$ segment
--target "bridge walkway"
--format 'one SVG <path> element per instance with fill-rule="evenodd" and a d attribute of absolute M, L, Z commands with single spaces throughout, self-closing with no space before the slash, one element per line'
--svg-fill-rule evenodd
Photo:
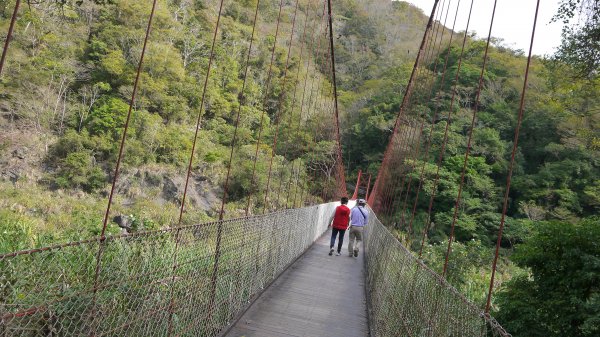
<path fill-rule="evenodd" d="M 341 256 L 328 256 L 328 250 L 330 231 L 317 240 L 313 246 L 280 276 L 250 307 L 226 335 L 230 337 L 288 337 L 292 336 L 331 337 L 368 337 L 368 328 L 365 287 L 363 246 L 357 258 L 349 257 L 347 251 L 348 233 L 346 233 Z"/>

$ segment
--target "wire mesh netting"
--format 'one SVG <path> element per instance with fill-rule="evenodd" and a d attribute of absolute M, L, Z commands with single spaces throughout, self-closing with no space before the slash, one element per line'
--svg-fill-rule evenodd
<path fill-rule="evenodd" d="M 298 209 L 284 210 L 266 215 L 206 223 L 190 226 L 100 238 L 61 245 L 0 255 L 0 336 L 214 336 L 226 328 L 257 294 L 308 248 L 326 229 L 335 204 L 330 203 Z"/>
<path fill-rule="evenodd" d="M 491 317 L 485 315 L 484 311 L 471 303 L 440 276 L 426 266 L 399 242 L 374 215 L 370 220 L 365 239 L 367 280 L 367 289 L 370 295 L 370 315 L 373 337 L 382 336 L 497 336 L 507 337 L 511 336 Z"/>

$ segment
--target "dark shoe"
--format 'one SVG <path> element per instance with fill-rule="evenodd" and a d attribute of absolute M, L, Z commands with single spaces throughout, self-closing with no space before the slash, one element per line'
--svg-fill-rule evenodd
<path fill-rule="evenodd" d="M 354 250 L 354 257 L 357 257 L 358 255 L 358 250 Z"/>
<path fill-rule="evenodd" d="M 329 256 L 333 256 L 332 255 L 334 251 L 333 247 L 331 250 L 330 248 L 329 255 Z"/>

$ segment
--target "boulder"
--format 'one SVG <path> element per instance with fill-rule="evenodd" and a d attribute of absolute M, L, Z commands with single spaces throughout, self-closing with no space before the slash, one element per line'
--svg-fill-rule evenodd
<path fill-rule="evenodd" d="M 112 221 L 117 224 L 120 228 L 124 229 L 127 233 L 130 233 L 132 229 L 133 219 L 132 217 L 125 215 L 118 215 L 114 217 Z"/>
<path fill-rule="evenodd" d="M 22 160 L 26 158 L 28 152 L 28 148 L 26 147 L 20 147 L 13 150 L 12 155 L 12 156 Z"/>

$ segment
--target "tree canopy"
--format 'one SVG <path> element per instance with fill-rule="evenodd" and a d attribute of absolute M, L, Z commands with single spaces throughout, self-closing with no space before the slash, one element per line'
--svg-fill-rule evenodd
<path fill-rule="evenodd" d="M 526 272 L 517 276 L 507 283 L 505 288 L 499 295 L 499 305 L 502 309 L 498 317 L 507 329 L 516 336 L 597 336 L 600 332 L 600 244 L 600 218 L 595 217 L 573 224 L 555 221 L 539 223 L 532 237 L 517 247 L 511 258 L 518 265 L 525 268 Z"/>
<path fill-rule="evenodd" d="M 562 43 L 554 57 L 557 60 L 571 65 L 576 69 L 580 76 L 587 78 L 592 77 L 596 77 L 600 75 L 600 0 L 563 0 L 556 15 L 553 20 L 558 21 L 562 21 L 564 24 L 562 36 Z"/>

